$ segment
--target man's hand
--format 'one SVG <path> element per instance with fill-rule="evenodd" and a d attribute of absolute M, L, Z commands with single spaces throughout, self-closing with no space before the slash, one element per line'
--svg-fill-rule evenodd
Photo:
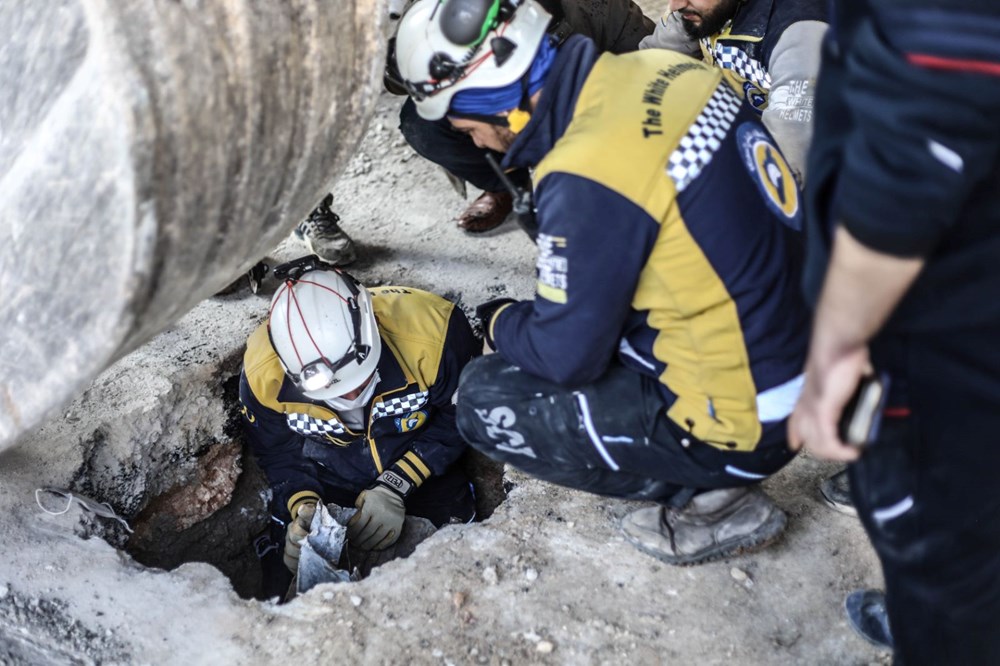
<path fill-rule="evenodd" d="M 347 524 L 348 538 L 354 546 L 367 550 L 381 550 L 394 544 L 400 535 L 405 516 L 405 509 L 403 497 L 383 484 L 377 484 L 372 488 L 362 491 L 358 496 L 354 505 L 359 509 Z"/>
<path fill-rule="evenodd" d="M 306 502 L 299 505 L 295 516 L 286 529 L 286 537 L 283 561 L 285 565 L 293 574 L 297 573 L 302 541 L 308 536 L 312 520 L 316 510 L 316 502 Z"/>
<path fill-rule="evenodd" d="M 860 455 L 860 450 L 841 441 L 838 431 L 838 424 L 845 406 L 857 388 L 863 376 L 872 372 L 867 347 L 863 346 L 840 356 L 825 366 L 811 358 L 806 370 L 805 387 L 788 423 L 788 437 L 790 449 L 798 451 L 803 445 L 814 456 L 821 459 L 847 462 L 856 460 Z"/>
<path fill-rule="evenodd" d="M 882 326 L 923 267 L 923 259 L 897 257 L 878 252 L 861 244 L 841 225 L 835 231 L 830 261 L 814 322 L 805 374 L 805 386 L 788 425 L 789 447 L 796 451 L 803 446 L 815 456 L 827 460 L 854 461 L 861 455 L 859 449 L 847 445 L 840 440 L 837 426 L 845 405 L 856 389 L 863 375 L 872 373 L 867 343 Z"/>

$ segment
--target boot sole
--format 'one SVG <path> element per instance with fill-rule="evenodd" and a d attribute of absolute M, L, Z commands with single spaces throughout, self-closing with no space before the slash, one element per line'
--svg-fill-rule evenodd
<path fill-rule="evenodd" d="M 829 508 L 841 514 L 855 517 L 859 517 L 857 511 L 853 504 L 838 502 L 826 493 L 821 485 L 819 493 L 822 500 Z"/>
<path fill-rule="evenodd" d="M 775 511 L 753 534 L 737 543 L 719 544 L 701 553 L 684 556 L 673 556 L 645 546 L 638 542 L 628 534 L 624 533 L 627 540 L 640 551 L 665 563 L 677 566 L 691 566 L 758 551 L 777 541 L 783 533 L 787 524 L 787 517 L 783 511 Z"/>
<path fill-rule="evenodd" d="M 303 241 L 310 253 L 317 255 L 323 260 L 335 266 L 341 267 L 351 265 L 357 261 L 357 251 L 352 249 L 349 255 L 345 257 L 339 257 L 334 261 L 324 258 L 314 247 L 312 242 L 304 234 L 300 236 L 296 230 L 296 235 Z"/>
<path fill-rule="evenodd" d="M 858 514 L 856 508 L 852 505 L 844 504 L 833 501 L 821 493 L 821 497 L 825 505 L 831 509 L 841 514 L 851 516 L 857 518 Z"/>

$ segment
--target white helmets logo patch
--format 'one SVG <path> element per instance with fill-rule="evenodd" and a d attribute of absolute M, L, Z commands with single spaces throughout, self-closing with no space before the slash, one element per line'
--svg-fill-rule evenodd
<path fill-rule="evenodd" d="M 787 220 L 789 225 L 796 229 L 801 229 L 802 219 L 800 197 L 797 183 L 787 162 L 770 137 L 760 126 L 752 123 L 746 123 L 737 128 L 737 139 L 744 163 L 769 207 L 780 217 Z"/>

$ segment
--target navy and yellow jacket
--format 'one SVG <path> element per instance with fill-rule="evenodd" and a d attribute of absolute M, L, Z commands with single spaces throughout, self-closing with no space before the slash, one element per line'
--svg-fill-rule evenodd
<path fill-rule="evenodd" d="M 766 107 L 772 83 L 770 69 L 775 48 L 789 26 L 806 21 L 826 22 L 828 14 L 824 0 L 750 0 L 740 5 L 735 16 L 719 33 L 699 41 L 705 60 L 721 68 L 736 86 L 743 91 L 748 103 L 759 109 Z"/>
<path fill-rule="evenodd" d="M 753 450 L 766 426 L 777 429 L 790 412 L 799 390 L 807 336 L 807 313 L 798 288 L 801 260 L 799 197 L 793 177 L 770 136 L 717 69 L 671 50 L 650 50 L 618 56 L 599 56 L 589 40 L 572 36 L 560 49 L 532 117 L 507 154 L 505 167 L 536 165 L 536 201 L 539 226 L 536 299 L 506 306 L 493 316 L 491 332 L 500 355 L 528 372 L 563 385 L 578 385 L 598 378 L 615 356 L 626 366 L 659 379 L 670 418 L 703 441 L 726 449 Z"/>
<path fill-rule="evenodd" d="M 733 16 L 717 33 L 696 41 L 688 35 L 678 12 L 667 11 L 660 19 L 653 34 L 643 39 L 639 48 L 665 48 L 693 55 L 700 51 L 705 61 L 720 68 L 749 104 L 761 113 L 762 121 L 777 142 L 787 160 L 802 182 L 805 178 L 807 153 L 812 134 L 814 91 L 820 63 L 820 45 L 827 28 L 826 2 L 822 0 L 745 0 L 736 4 Z"/>
<path fill-rule="evenodd" d="M 307 399 L 287 377 L 271 344 L 265 323 L 249 337 L 240 385 L 244 432 L 272 488 L 278 519 L 287 520 L 285 512 L 304 499 L 322 499 L 324 485 L 356 493 L 370 486 L 386 468 L 419 486 L 433 474 L 440 474 L 460 456 L 466 446 L 457 431 L 452 398 L 462 369 L 480 348 L 461 309 L 433 294 L 410 287 L 383 287 L 370 290 L 383 346 L 377 369 L 380 377 L 373 399 L 364 410 L 365 430 L 353 431 L 324 402 Z"/>

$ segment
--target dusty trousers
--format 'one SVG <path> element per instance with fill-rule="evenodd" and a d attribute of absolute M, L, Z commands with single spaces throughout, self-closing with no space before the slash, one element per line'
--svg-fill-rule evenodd
<path fill-rule="evenodd" d="M 879 438 L 849 470 L 854 503 L 881 562 L 886 582 L 886 600 L 898 664 L 1000 664 L 1000 443 L 1000 331 L 1000 327 L 908 336 L 883 336 L 871 346 L 874 366 L 891 374 L 892 387 Z"/>
<path fill-rule="evenodd" d="M 550 482 L 602 495 L 682 505 L 697 491 L 755 484 L 778 470 L 794 456 L 786 447 L 784 420 L 766 428 L 763 439 L 752 452 L 723 451 L 696 439 L 666 417 L 667 406 L 656 381 L 613 362 L 597 381 L 575 388 L 565 388 L 528 374 L 494 354 L 473 360 L 463 371 L 458 390 L 457 421 L 461 434 L 474 447 L 490 457 Z"/>

